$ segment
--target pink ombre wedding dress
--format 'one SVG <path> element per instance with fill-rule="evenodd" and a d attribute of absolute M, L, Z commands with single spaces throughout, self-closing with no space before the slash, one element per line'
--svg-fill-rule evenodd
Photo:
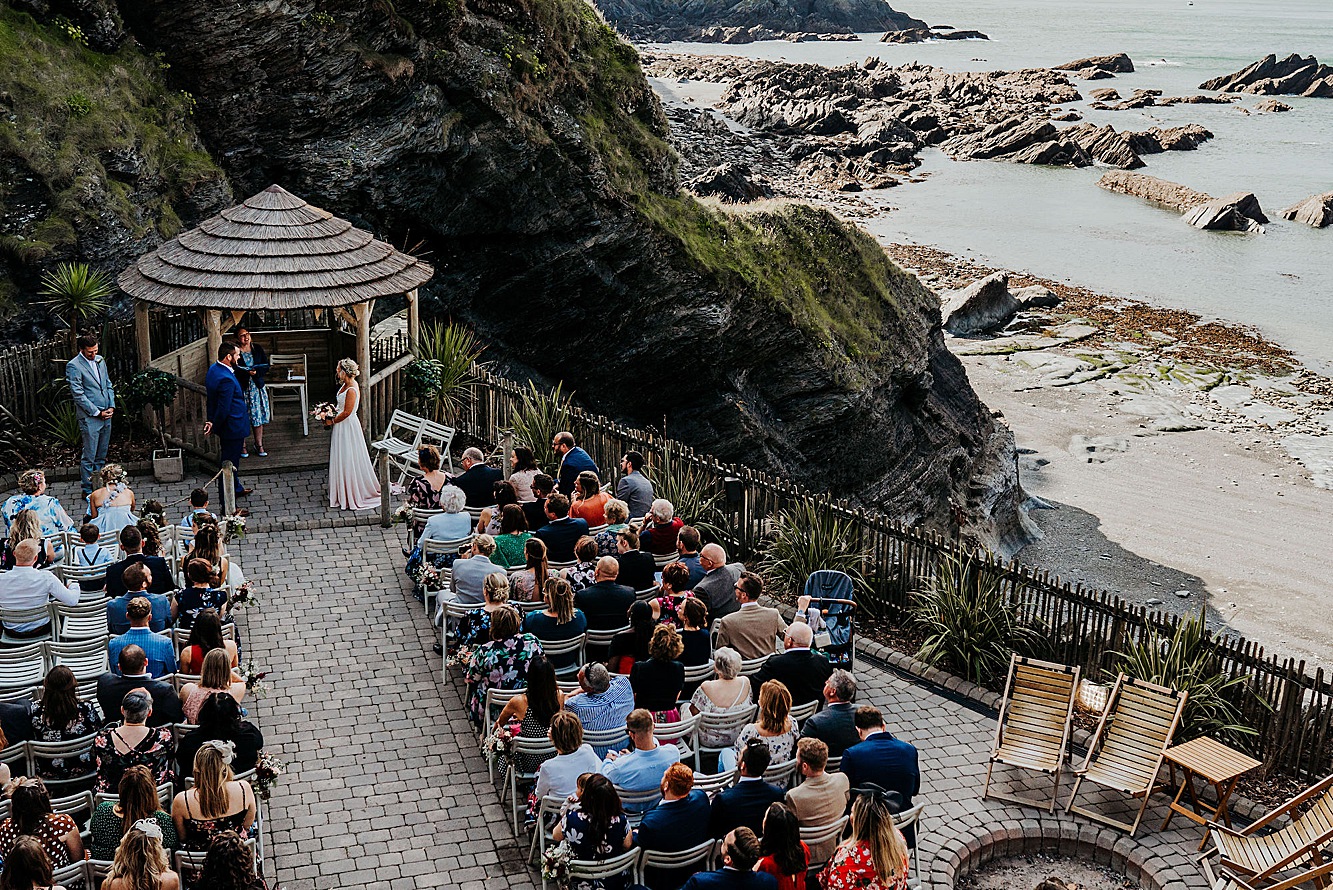
<path fill-rule="evenodd" d="M 331 432 L 329 483 L 330 507 L 354 510 L 377 508 L 381 503 L 380 488 L 370 457 L 357 413 L 354 409 L 343 421 L 334 423 Z M 360 398 L 359 390 L 354 384 L 338 392 L 337 407 L 339 414 L 343 411 L 350 391 L 354 401 Z"/>

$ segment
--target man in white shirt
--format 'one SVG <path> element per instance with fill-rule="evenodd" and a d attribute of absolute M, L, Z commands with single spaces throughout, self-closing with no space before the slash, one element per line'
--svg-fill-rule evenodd
<path fill-rule="evenodd" d="M 36 540 L 25 540 L 16 546 L 14 552 L 16 567 L 9 572 L 0 574 L 0 608 L 8 610 L 27 610 L 45 607 L 53 600 L 69 605 L 77 604 L 80 597 L 79 590 L 70 590 L 51 572 L 34 568 L 41 546 Z M 17 622 L 5 627 L 12 637 L 33 638 L 45 636 L 49 629 L 49 621 L 40 619 L 35 621 Z"/>

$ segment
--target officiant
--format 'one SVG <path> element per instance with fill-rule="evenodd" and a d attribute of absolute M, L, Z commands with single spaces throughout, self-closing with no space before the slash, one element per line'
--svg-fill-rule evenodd
<path fill-rule="evenodd" d="M 245 392 L 255 444 L 255 449 L 257 457 L 268 457 L 263 441 L 264 426 L 272 421 L 270 398 L 265 385 L 266 374 L 270 366 L 268 355 L 262 346 L 254 342 L 250 330 L 244 326 L 235 328 L 235 337 L 240 347 L 240 354 L 236 364 L 236 373 Z M 243 449 L 241 457 L 250 457 L 248 450 Z"/>

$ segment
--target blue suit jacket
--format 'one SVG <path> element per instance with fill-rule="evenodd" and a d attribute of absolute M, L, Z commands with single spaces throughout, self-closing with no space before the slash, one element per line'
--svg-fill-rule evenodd
<path fill-rule="evenodd" d="M 208 370 L 206 379 L 207 399 L 207 420 L 213 424 L 212 434 L 224 440 L 238 440 L 246 438 L 251 432 L 248 407 L 244 392 L 234 372 L 224 364 L 216 361 Z"/>
<path fill-rule="evenodd" d="M 589 526 L 584 519 L 566 517 L 546 523 L 533 534 L 547 544 L 549 561 L 567 561 L 575 558 L 574 548 L 580 538 L 588 533 Z"/>
<path fill-rule="evenodd" d="M 644 815 L 637 836 L 639 847 L 660 852 L 678 852 L 713 839 L 708 829 L 711 806 L 707 795 L 702 790 L 692 790 L 686 798 L 672 802 L 661 801 Z"/>
<path fill-rule="evenodd" d="M 115 406 L 114 392 L 105 361 L 100 355 L 95 358 L 99 373 L 95 375 L 82 356 L 78 354 L 66 364 L 66 377 L 78 414 L 83 417 L 96 417 L 101 411 Z"/>
<path fill-rule="evenodd" d="M 697 873 L 684 884 L 682 890 L 777 890 L 778 885 L 776 876 L 765 872 L 741 871 L 725 868 L 717 871 Z"/>
<path fill-rule="evenodd" d="M 567 496 L 572 495 L 578 474 L 583 471 L 599 472 L 596 464 L 588 454 L 580 447 L 576 446 L 563 456 L 558 472 L 557 489 Z"/>
<path fill-rule="evenodd" d="M 710 832 L 716 838 L 723 838 L 736 827 L 745 826 L 751 828 L 757 836 L 762 834 L 763 818 L 770 804 L 782 801 L 785 796 L 785 790 L 762 780 L 741 780 L 735 785 L 721 792 L 713 802 L 710 821 Z"/>
<path fill-rule="evenodd" d="M 920 791 L 920 779 L 917 750 L 911 744 L 896 738 L 887 731 L 873 735 L 864 741 L 845 749 L 839 770 L 847 776 L 851 790 L 871 782 L 887 790 L 899 792 L 903 799 L 904 807 L 910 807 L 914 796 Z M 910 847 L 915 845 L 914 830 L 910 827 L 903 833 Z"/>

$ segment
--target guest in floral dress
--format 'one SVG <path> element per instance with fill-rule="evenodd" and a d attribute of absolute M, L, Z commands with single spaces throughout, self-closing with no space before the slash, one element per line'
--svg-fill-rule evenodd
<path fill-rule="evenodd" d="M 423 473 L 421 477 L 413 479 L 407 486 L 404 493 L 406 504 L 413 508 L 428 510 L 442 510 L 440 494 L 448 482 L 448 477 L 440 470 L 442 459 L 438 448 L 433 445 L 424 445 L 418 451 L 418 464 Z M 414 522 L 414 533 L 420 536 L 425 526 L 425 521 Z"/>
<path fill-rule="evenodd" d="M 883 791 L 871 791 L 857 796 L 851 808 L 850 837 L 838 847 L 820 875 L 820 885 L 827 890 L 907 890 L 908 849 L 904 838 L 893 822 L 893 816 Z"/>
<path fill-rule="evenodd" d="M 751 739 L 759 738 L 769 746 L 774 764 L 782 763 L 794 758 L 799 732 L 796 722 L 790 716 L 792 697 L 786 685 L 776 680 L 769 680 L 760 687 L 758 702 L 759 707 L 757 721 L 744 727 L 737 736 L 732 750 L 722 752 L 719 758 L 719 768 L 724 769 L 736 765 L 740 754 Z M 787 787 L 781 782 L 780 787 Z"/>
<path fill-rule="evenodd" d="M 92 735 L 100 728 L 102 721 L 95 703 L 78 700 L 76 677 L 68 666 L 58 665 L 50 670 L 44 678 L 42 700 L 31 707 L 30 713 L 33 741 L 56 742 L 70 741 Z M 38 760 L 37 769 L 39 777 L 46 779 L 71 779 L 86 775 L 92 771 L 93 761 L 91 751 L 77 756 Z"/>
<path fill-rule="evenodd" d="M 506 605 L 492 613 L 490 641 L 480 646 L 470 658 L 465 677 L 468 687 L 468 713 L 473 723 L 479 726 L 485 721 L 485 701 L 487 689 L 513 690 L 520 688 L 525 684 L 529 661 L 543 653 L 536 636 L 521 632 L 521 616 L 517 609 Z"/>
<path fill-rule="evenodd" d="M 135 689 L 125 694 L 121 709 L 123 721 L 109 725 L 100 732 L 92 745 L 97 767 L 97 779 L 95 791 L 101 793 L 115 793 L 124 771 L 130 766 L 141 765 L 148 767 L 157 786 L 171 782 L 173 777 L 173 763 L 176 751 L 170 725 L 152 728 L 145 723 L 152 709 L 152 698 L 144 689 Z"/>
<path fill-rule="evenodd" d="M 660 581 L 658 585 L 660 594 L 651 600 L 654 617 L 662 623 L 674 625 L 678 631 L 683 629 L 683 623 L 678 611 L 680 604 L 687 598 L 693 597 L 693 592 L 688 589 L 689 569 L 683 562 L 672 562 L 662 568 Z"/>
<path fill-rule="evenodd" d="M 4 534 L 8 534 L 9 528 L 17 515 L 24 510 L 35 510 L 43 537 L 49 537 L 63 532 L 76 530 L 77 526 L 56 498 L 46 494 L 47 484 L 44 473 L 39 470 L 27 470 L 19 476 L 19 493 L 6 499 L 0 509 L 0 519 L 3 523 Z"/>
<path fill-rule="evenodd" d="M 585 535 L 579 539 L 575 546 L 574 552 L 577 561 L 575 565 L 564 570 L 561 574 L 570 584 L 575 593 L 596 583 L 596 565 L 598 558 L 598 551 L 597 544 L 594 538 Z"/>
<path fill-rule="evenodd" d="M 566 841 L 570 846 L 574 859 L 584 861 L 604 861 L 630 850 L 633 840 L 632 830 L 617 793 L 610 779 L 600 774 L 587 774 L 579 779 L 578 803 L 566 812 L 554 829 L 552 835 L 555 842 Z M 595 880 L 576 880 L 571 883 L 571 890 L 622 890 L 629 884 L 624 874 L 618 876 Z"/>
<path fill-rule="evenodd" d="M 250 331 L 244 327 L 237 327 L 235 333 L 241 350 L 235 363 L 235 373 L 245 393 L 257 456 L 267 456 L 263 442 L 263 427 L 272 421 L 271 403 L 266 386 L 266 375 L 270 366 L 268 355 L 262 346 L 254 342 Z M 247 457 L 249 453 L 243 453 L 241 457 Z"/>
<path fill-rule="evenodd" d="M 629 510 L 627 505 L 624 501 L 614 498 L 607 501 L 604 508 L 604 520 L 607 527 L 595 535 L 598 546 L 598 555 L 615 557 L 619 555 L 617 544 L 617 533 L 628 527 Z"/>
<path fill-rule="evenodd" d="M 459 620 L 456 632 L 458 642 L 461 647 L 472 649 L 489 642 L 491 638 L 491 623 L 494 612 L 502 608 L 513 608 L 508 605 L 510 594 L 508 579 L 502 574 L 494 573 L 485 577 L 483 584 L 483 593 L 484 605 L 482 609 L 470 611 Z"/>

